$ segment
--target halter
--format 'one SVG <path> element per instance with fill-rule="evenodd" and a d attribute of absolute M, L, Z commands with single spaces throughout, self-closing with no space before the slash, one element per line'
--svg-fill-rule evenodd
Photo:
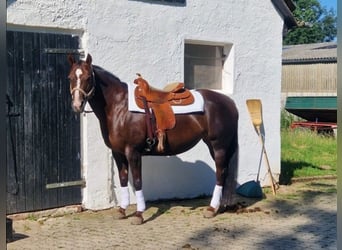
<path fill-rule="evenodd" d="M 70 92 L 72 96 L 73 94 L 76 90 L 80 91 L 83 95 L 85 99 L 86 100 L 87 100 L 91 99 L 94 94 L 95 90 L 96 83 L 95 78 L 94 71 L 92 71 L 92 87 L 88 93 L 81 88 L 77 87 L 71 89 L 70 87 Z"/>

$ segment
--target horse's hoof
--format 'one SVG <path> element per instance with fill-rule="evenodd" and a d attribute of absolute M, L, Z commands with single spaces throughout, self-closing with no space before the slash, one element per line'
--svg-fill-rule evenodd
<path fill-rule="evenodd" d="M 127 217 L 125 211 L 126 210 L 120 207 L 117 211 L 114 216 L 116 220 L 117 219 L 126 219 Z"/>
<path fill-rule="evenodd" d="M 136 214 L 132 217 L 131 224 L 134 225 L 139 225 L 143 224 L 144 220 L 142 214 L 142 212 L 136 212 Z"/>
<path fill-rule="evenodd" d="M 215 208 L 211 207 L 209 207 L 204 211 L 204 215 L 203 213 L 204 218 L 211 218 L 215 217 L 216 213 Z"/>

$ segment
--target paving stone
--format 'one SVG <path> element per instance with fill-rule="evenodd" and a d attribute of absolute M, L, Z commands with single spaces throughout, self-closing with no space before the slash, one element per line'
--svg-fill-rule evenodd
<path fill-rule="evenodd" d="M 309 184 L 297 184 L 293 186 L 292 194 L 298 194 L 298 197 L 288 195 L 284 190 L 289 187 L 281 187 L 277 196 L 267 195 L 267 198 L 260 201 L 247 200 L 249 210 L 239 213 L 222 213 L 211 219 L 203 218 L 203 212 L 210 200 L 206 198 L 178 201 L 165 201 L 148 203 L 147 210 L 144 214 L 146 222 L 138 226 L 131 225 L 130 219 L 118 220 L 114 219 L 115 210 L 111 209 L 97 212 L 89 211 L 67 214 L 60 216 L 34 220 L 28 218 L 14 219 L 13 223 L 14 231 L 14 241 L 7 244 L 7 250 L 24 249 L 115 249 L 234 249 L 265 249 L 270 250 L 295 249 L 336 249 L 336 192 L 315 191 L 307 195 L 307 190 L 303 188 Z M 330 186 L 335 186 L 337 181 L 328 180 Z M 129 206 L 130 211 L 134 212 L 135 206 Z M 241 201 L 247 202 L 242 197 Z M 302 191 L 306 195 L 300 195 Z"/>

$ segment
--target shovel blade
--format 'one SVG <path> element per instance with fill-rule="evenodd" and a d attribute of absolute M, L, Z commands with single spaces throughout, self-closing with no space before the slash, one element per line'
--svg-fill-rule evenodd
<path fill-rule="evenodd" d="M 242 196 L 250 198 L 262 198 L 263 194 L 262 189 L 259 182 L 252 180 L 253 181 L 249 181 L 241 185 L 236 189 L 236 193 Z"/>

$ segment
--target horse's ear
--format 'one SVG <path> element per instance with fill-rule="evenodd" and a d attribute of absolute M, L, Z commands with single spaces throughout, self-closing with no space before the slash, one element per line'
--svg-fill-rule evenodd
<path fill-rule="evenodd" d="M 75 63 L 75 60 L 72 54 L 68 54 L 68 56 L 67 57 L 69 62 L 71 66 Z"/>
<path fill-rule="evenodd" d="M 92 58 L 90 54 L 88 54 L 86 59 L 86 63 L 89 65 L 93 64 L 92 63 Z"/>

